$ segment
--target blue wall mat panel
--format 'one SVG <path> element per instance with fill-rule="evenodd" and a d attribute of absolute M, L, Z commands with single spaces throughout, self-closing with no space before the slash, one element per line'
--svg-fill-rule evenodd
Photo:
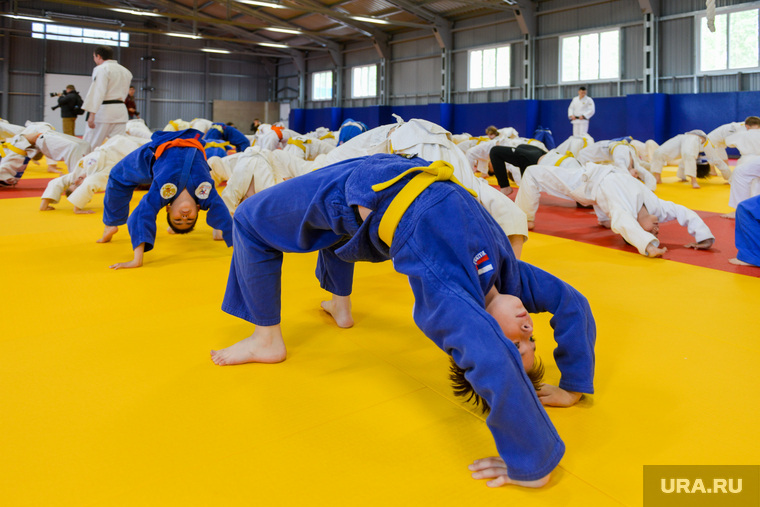
<path fill-rule="evenodd" d="M 625 105 L 627 117 L 627 131 L 625 135 L 629 135 L 638 140 L 644 141 L 648 139 L 653 139 L 661 144 L 668 139 L 667 128 L 669 124 L 670 113 L 668 109 L 668 96 L 664 94 L 638 94 L 627 96 Z"/>
<path fill-rule="evenodd" d="M 475 137 L 485 135 L 485 130 L 488 126 L 493 125 L 499 128 L 511 126 L 509 116 L 509 109 L 506 103 L 499 103 L 457 104 L 454 107 L 454 124 L 452 134 L 468 133 Z"/>
<path fill-rule="evenodd" d="M 566 99 L 561 100 L 546 100 L 540 101 L 538 123 L 542 126 L 551 130 L 554 139 L 557 144 L 561 144 L 565 140 L 572 135 L 572 126 L 568 118 L 567 114 L 570 101 Z M 591 130 L 595 126 L 593 117 L 590 124 Z M 590 134 L 596 139 L 593 130 L 589 131 Z"/>
<path fill-rule="evenodd" d="M 736 119 L 732 121 L 742 121 L 748 116 L 760 116 L 760 92 L 756 91 L 751 92 L 736 92 L 737 98 L 737 104 Z"/>
<path fill-rule="evenodd" d="M 312 129 L 307 129 L 306 125 L 312 123 L 309 121 L 307 121 L 308 111 L 311 110 L 301 109 L 291 109 L 288 121 L 289 128 L 297 132 L 301 133 L 305 133 Z M 320 110 L 313 110 L 316 111 L 322 111 Z"/>
<path fill-rule="evenodd" d="M 595 98 L 595 115 L 590 119 L 589 134 L 596 140 L 601 140 L 617 138 L 629 135 L 628 128 L 627 110 L 625 97 L 613 97 L 609 98 Z M 571 125 L 567 117 L 567 111 L 565 111 L 565 122 Z"/>
<path fill-rule="evenodd" d="M 699 129 L 708 133 L 715 128 L 723 124 L 737 120 L 737 103 L 738 97 L 736 91 L 727 93 L 691 94 L 678 94 L 669 96 L 670 126 L 668 133 L 668 138 L 695 129 Z"/>

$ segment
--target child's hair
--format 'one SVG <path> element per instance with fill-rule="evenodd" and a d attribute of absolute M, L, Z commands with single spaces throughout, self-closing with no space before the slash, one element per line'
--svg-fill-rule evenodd
<path fill-rule="evenodd" d="M 748 116 L 744 121 L 745 126 L 760 126 L 760 117 L 754 116 Z"/>
<path fill-rule="evenodd" d="M 189 233 L 193 230 L 195 225 L 197 221 L 197 216 L 190 227 L 184 228 L 179 228 L 172 222 L 170 214 L 168 210 L 166 215 L 168 224 L 170 228 L 177 234 L 185 234 Z"/>
<path fill-rule="evenodd" d="M 706 162 L 702 162 L 698 160 L 696 167 L 696 176 L 701 179 L 706 178 L 710 175 L 710 164 Z"/>
<path fill-rule="evenodd" d="M 472 402 L 476 407 L 480 407 L 483 414 L 490 413 L 490 407 L 486 401 L 480 395 L 476 393 L 472 386 L 465 376 L 465 370 L 458 366 L 452 357 L 450 357 L 450 371 L 449 378 L 452 383 L 452 387 L 455 395 L 464 398 L 467 403 Z M 540 359 L 536 357 L 533 367 L 526 373 L 531 381 L 535 390 L 539 390 L 543 381 L 545 369 Z"/>
<path fill-rule="evenodd" d="M 500 134 L 499 133 L 498 129 L 494 126 L 492 125 L 488 127 L 487 127 L 485 133 L 486 131 L 486 135 L 492 135 L 490 134 L 496 135 Z"/>

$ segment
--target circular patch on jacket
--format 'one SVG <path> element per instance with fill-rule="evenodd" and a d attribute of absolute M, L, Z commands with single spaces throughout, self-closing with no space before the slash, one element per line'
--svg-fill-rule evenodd
<path fill-rule="evenodd" d="M 210 182 L 203 182 L 195 189 L 195 195 L 200 199 L 205 199 L 209 196 L 212 186 Z"/>
<path fill-rule="evenodd" d="M 177 192 L 177 186 L 171 183 L 167 183 L 162 186 L 160 190 L 160 194 L 163 199 L 170 199 L 175 196 Z"/>

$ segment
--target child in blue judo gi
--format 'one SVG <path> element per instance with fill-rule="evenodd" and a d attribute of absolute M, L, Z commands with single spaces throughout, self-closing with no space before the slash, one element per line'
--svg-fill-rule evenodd
<path fill-rule="evenodd" d="M 736 220 L 735 233 L 735 244 L 738 250 L 737 258 L 728 259 L 731 264 L 760 267 L 760 195 L 742 201 L 737 207 L 735 215 Z"/>
<path fill-rule="evenodd" d="M 205 156 L 204 147 L 200 139 L 202 132 L 192 129 L 177 131 L 161 131 L 154 133 L 150 142 L 126 156 L 112 169 L 105 192 L 103 220 L 105 227 L 100 243 L 108 243 L 118 230 L 118 226 L 127 223 L 134 252 L 133 261 L 110 265 L 112 269 L 141 267 L 144 254 L 153 248 L 156 234 L 156 217 L 161 208 L 166 207 L 169 226 L 174 233 L 182 234 L 190 232 L 196 223 L 199 210 L 207 210 L 207 222 L 214 230 L 214 240 L 225 240 L 227 246 L 232 246 L 232 221 L 228 210 L 215 188 Z M 129 206 L 135 187 L 150 183 L 150 188 L 133 212 L 129 214 Z"/>
<path fill-rule="evenodd" d="M 247 137 L 234 127 L 221 123 L 213 123 L 204 136 L 204 141 L 217 143 L 220 142 L 226 142 L 232 145 L 238 153 L 245 151 L 251 144 Z M 208 154 L 208 156 L 223 156 L 216 153 L 212 154 Z"/>
<path fill-rule="evenodd" d="M 422 159 L 382 154 L 340 162 L 259 192 L 242 203 L 235 213 L 233 234 L 235 247 L 222 310 L 256 324 L 254 334 L 232 346 L 210 354 L 217 365 L 257 362 L 275 363 L 285 359 L 286 351 L 280 327 L 280 294 L 282 253 L 319 251 L 316 274 L 323 288 L 335 295 L 322 305 L 343 328 L 352 325 L 350 299 L 354 261 L 377 262 L 392 259 L 395 270 L 408 276 L 415 298 L 414 319 L 424 334 L 450 355 L 466 380 L 491 410 L 487 420 L 500 456 L 477 461 L 470 468 L 475 478 L 490 478 L 490 487 L 509 483 L 534 487 L 545 485 L 564 453 L 564 446 L 541 404 L 567 406 L 577 402 L 582 393 L 593 393 L 595 325 L 587 300 L 573 288 L 552 275 L 516 259 L 507 237 L 478 201 L 453 178 L 453 167 L 441 161 L 430 164 Z M 534 370 L 533 324 L 528 312 L 551 311 L 556 343 L 555 358 L 562 375 L 559 387 L 543 385 L 538 397 L 525 370 Z"/>

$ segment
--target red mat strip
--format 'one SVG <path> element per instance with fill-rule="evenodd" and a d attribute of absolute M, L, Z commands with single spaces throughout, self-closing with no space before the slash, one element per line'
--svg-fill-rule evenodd
<path fill-rule="evenodd" d="M 15 187 L 0 187 L 0 199 L 9 198 L 36 197 L 41 197 L 50 180 L 47 178 L 33 178 L 23 179 L 23 177 Z"/>
<path fill-rule="evenodd" d="M 734 242 L 734 233 L 735 221 L 723 218 L 717 213 L 696 211 L 715 235 L 716 241 L 710 250 L 696 250 L 684 248 L 683 245 L 694 241 L 685 227 L 680 226 L 675 220 L 660 225 L 659 238 L 662 246 L 668 247 L 668 251 L 662 258 L 673 261 L 740 274 L 760 277 L 760 268 L 734 265 L 727 260 L 736 257 L 737 251 Z M 627 244 L 621 236 L 599 226 L 593 210 L 577 208 L 575 203 L 542 194 L 541 205 L 536 216 L 536 225 L 534 232 L 573 240 L 595 245 L 622 250 L 638 254 L 635 248 Z"/>

